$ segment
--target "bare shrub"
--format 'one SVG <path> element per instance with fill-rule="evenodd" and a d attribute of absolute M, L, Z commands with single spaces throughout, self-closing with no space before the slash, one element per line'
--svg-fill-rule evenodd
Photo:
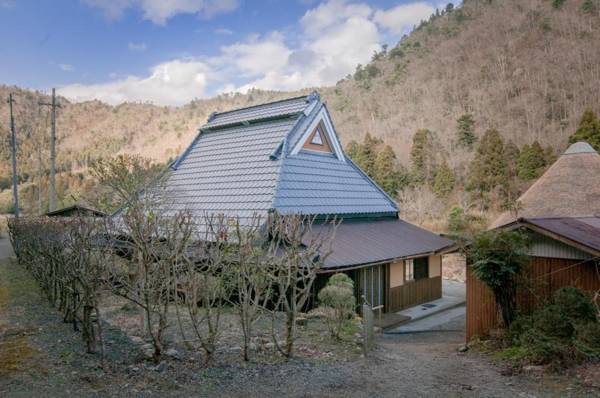
<path fill-rule="evenodd" d="M 106 248 L 98 245 L 99 229 L 97 220 L 86 218 L 53 219 L 45 217 L 11 219 L 9 223 L 10 236 L 17 253 L 18 261 L 28 269 L 48 297 L 49 301 L 63 314 L 65 322 L 71 322 L 75 330 L 82 325 L 82 335 L 88 353 L 95 352 L 99 341 L 101 357 L 104 361 L 101 316 L 98 304 L 98 296 L 104 276 Z"/>
<path fill-rule="evenodd" d="M 232 288 L 226 269 L 228 262 L 227 235 L 224 233 L 227 229 L 225 216 L 205 216 L 205 222 L 206 228 L 202 239 L 190 257 L 186 257 L 184 265 L 177 279 L 178 290 L 183 297 L 176 295 L 177 304 L 183 304 L 192 325 L 192 330 L 205 353 L 206 363 L 211 362 L 221 333 L 221 315 L 232 292 Z M 185 334 L 178 308 L 176 307 L 180 329 L 183 339 L 189 344 Z"/>
<path fill-rule="evenodd" d="M 277 309 L 283 311 L 285 315 L 285 347 L 280 346 L 273 327 L 272 334 L 275 346 L 280 353 L 288 358 L 292 356 L 294 344 L 296 337 L 296 321 L 298 314 L 306 304 L 313 291 L 313 284 L 322 263 L 331 254 L 331 242 L 338 223 L 334 220 L 328 223 L 329 228 L 323 228 L 317 232 L 312 228 L 316 218 L 298 215 L 286 215 L 270 214 L 268 221 L 269 235 L 270 239 L 267 254 L 270 265 L 269 277 L 276 293 L 272 315 L 272 326 L 274 322 Z"/>
<path fill-rule="evenodd" d="M 241 225 L 240 218 L 229 219 L 228 224 L 233 225 L 226 230 L 217 232 L 227 237 L 229 243 L 226 247 L 230 254 L 230 260 L 226 270 L 229 276 L 231 285 L 234 290 L 234 298 L 231 302 L 236 309 L 243 336 L 243 357 L 245 361 L 249 361 L 249 354 L 250 342 L 253 335 L 253 326 L 266 307 L 272 296 L 272 286 L 269 273 L 268 265 L 265 261 L 263 245 L 265 238 L 260 232 L 262 222 L 260 217 L 255 216 L 245 225 Z"/>

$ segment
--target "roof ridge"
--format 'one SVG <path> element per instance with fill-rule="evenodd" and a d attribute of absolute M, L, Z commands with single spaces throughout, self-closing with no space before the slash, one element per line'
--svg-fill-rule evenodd
<path fill-rule="evenodd" d="M 248 106 L 240 108 L 232 109 L 227 111 L 219 112 L 214 112 L 210 114 L 208 122 L 209 122 L 218 116 L 220 116 L 231 113 L 246 110 L 255 108 L 267 105 L 271 105 L 275 104 L 289 101 L 298 100 L 302 98 L 306 99 L 307 103 L 310 101 L 309 95 L 305 95 L 287 98 L 279 100 L 253 105 Z"/>
<path fill-rule="evenodd" d="M 347 161 L 360 173 L 367 179 L 367 181 L 383 194 L 386 199 L 387 199 L 398 212 L 400 211 L 398 204 L 388 195 L 389 194 L 382 189 L 370 176 L 354 163 L 354 161 L 348 156 L 346 156 Z"/>

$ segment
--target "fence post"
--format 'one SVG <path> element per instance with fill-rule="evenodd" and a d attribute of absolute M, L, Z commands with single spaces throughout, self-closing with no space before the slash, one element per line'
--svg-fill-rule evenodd
<path fill-rule="evenodd" d="M 369 305 L 363 303 L 362 307 L 363 317 L 363 348 L 365 356 L 373 348 L 374 342 L 374 316 L 373 311 Z"/>

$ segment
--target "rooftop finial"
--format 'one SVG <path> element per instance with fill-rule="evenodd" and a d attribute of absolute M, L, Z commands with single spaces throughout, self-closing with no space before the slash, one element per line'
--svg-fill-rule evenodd
<path fill-rule="evenodd" d="M 307 101 L 310 102 L 315 101 L 319 101 L 320 99 L 320 94 L 316 91 L 312 91 L 307 97 Z"/>
<path fill-rule="evenodd" d="M 580 141 L 573 144 L 569 147 L 565 153 L 565 155 L 571 154 L 590 153 L 596 153 L 596 152 L 592 146 L 586 142 L 582 141 Z"/>

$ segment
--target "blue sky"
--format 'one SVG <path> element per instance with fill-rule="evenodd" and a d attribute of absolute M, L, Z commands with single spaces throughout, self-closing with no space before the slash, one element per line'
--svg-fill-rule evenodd
<path fill-rule="evenodd" d="M 159 104 L 181 105 L 195 98 L 206 98 L 223 92 L 244 91 L 251 87 L 284 90 L 332 84 L 354 70 L 356 64 L 368 62 L 372 54 L 385 43 L 392 45 L 422 19 L 426 18 L 444 3 L 425 0 L 323 0 L 37 0 L 0 0 L 0 47 L 4 56 L 0 68 L 0 83 L 44 90 L 57 86 L 60 94 L 76 101 L 96 98 L 114 104 L 126 101 L 147 101 Z"/>

